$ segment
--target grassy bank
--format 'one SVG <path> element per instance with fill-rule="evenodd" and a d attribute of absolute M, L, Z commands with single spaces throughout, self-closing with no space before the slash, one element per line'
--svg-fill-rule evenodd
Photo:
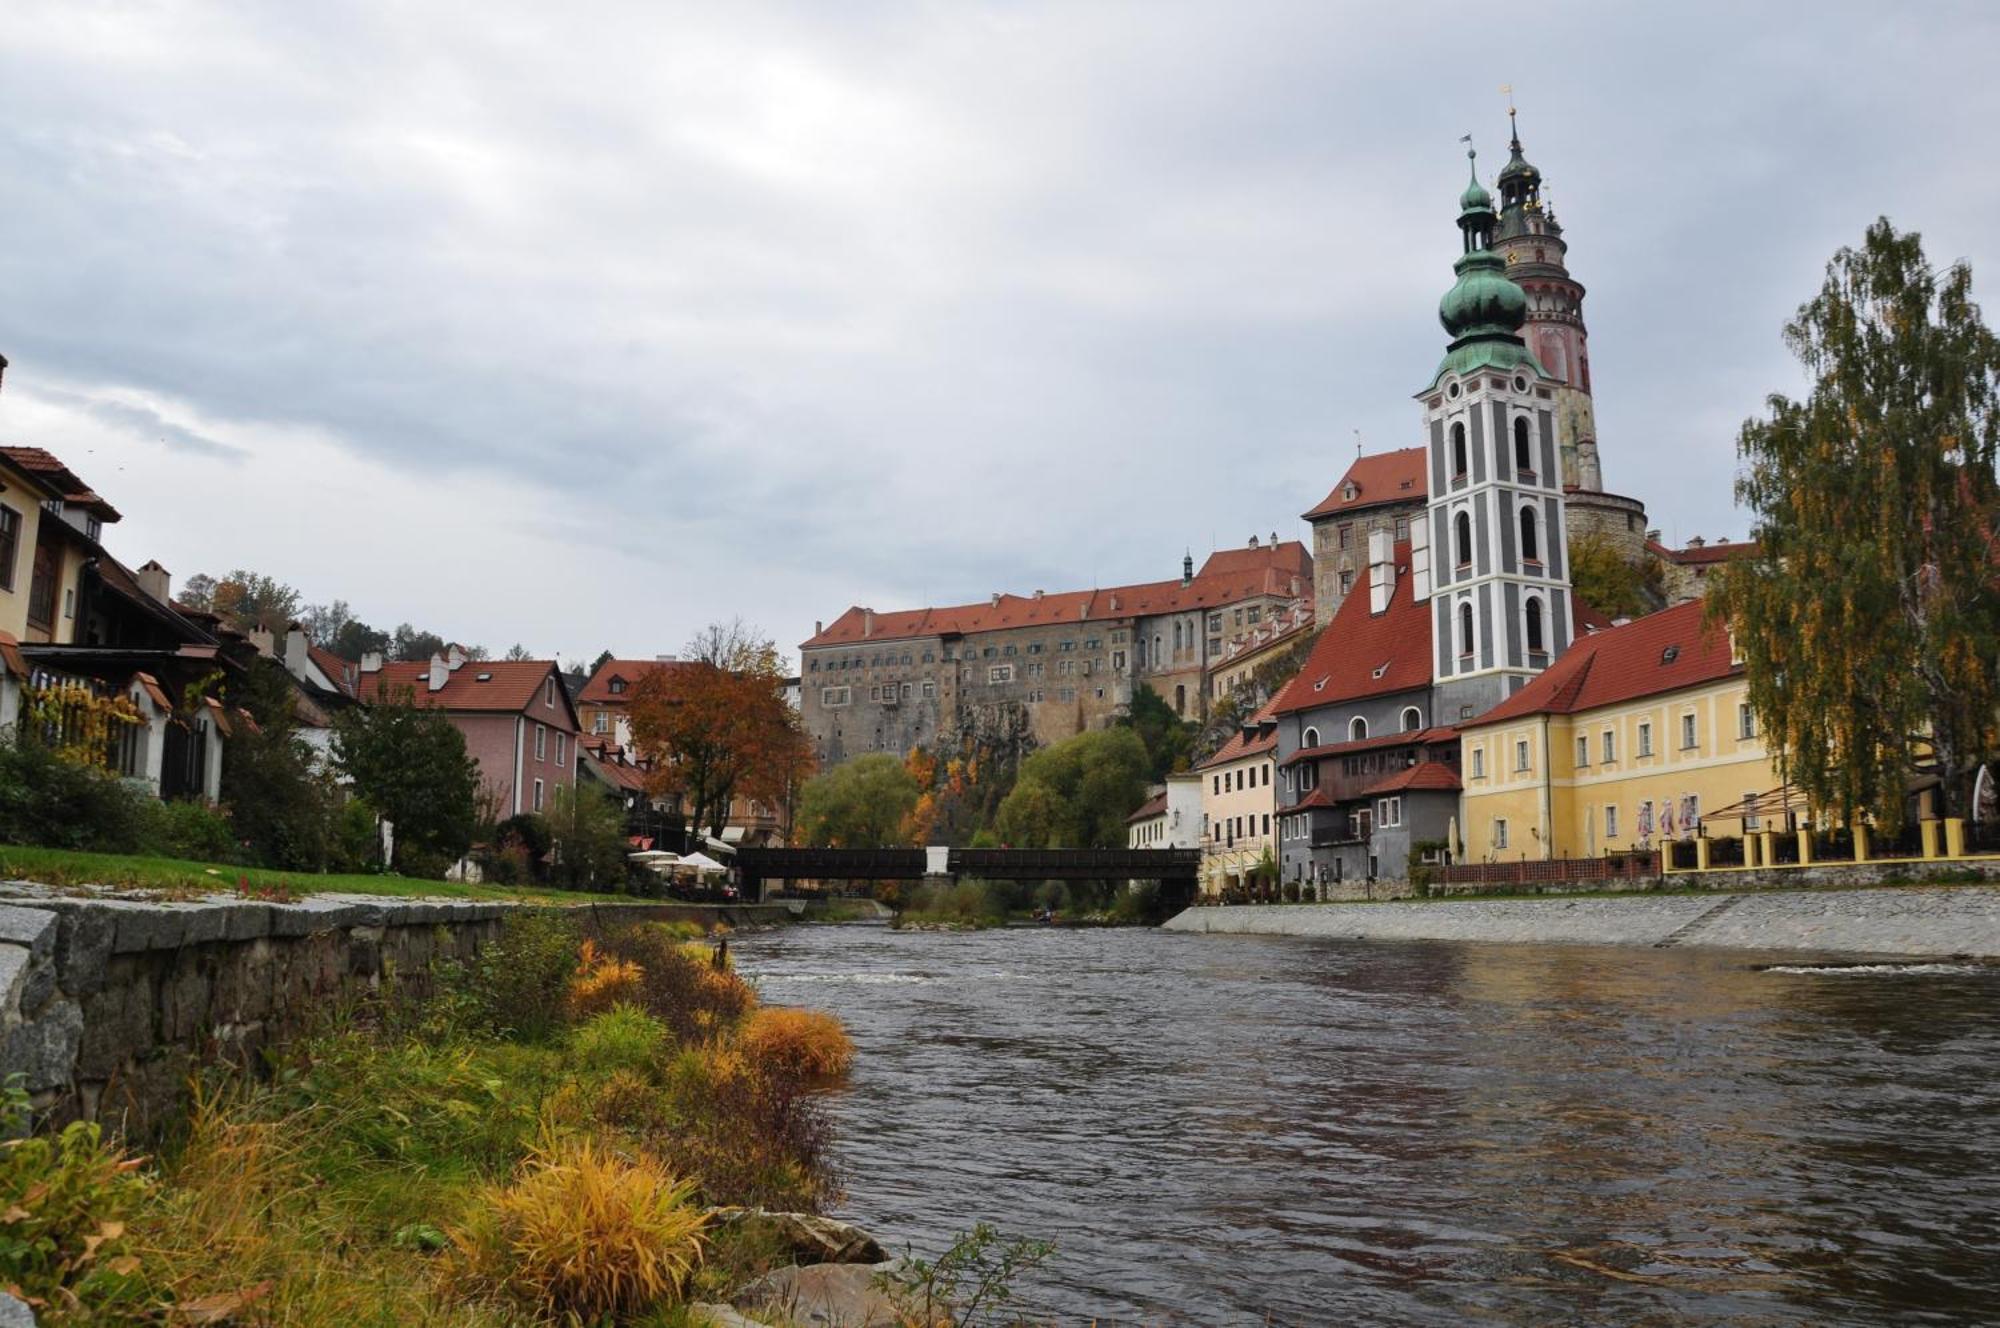
<path fill-rule="evenodd" d="M 443 973 L 438 995 L 418 1005 L 391 997 L 332 1019 L 326 1032 L 290 1050 L 261 1081 L 217 1073 L 202 1084 L 184 1130 L 153 1158 L 126 1157 L 79 1124 L 60 1137 L 0 1144 L 0 1281 L 32 1298 L 45 1325 L 253 1322 L 304 1325 L 373 1325 L 682 1324 L 685 1300 L 711 1298 L 788 1257 L 705 1217 L 708 1205 L 740 1204 L 817 1212 L 836 1192 L 826 1120 L 814 1092 L 846 1071 L 852 1045 L 830 1015 L 766 1007 L 682 928 L 646 926 L 591 946 L 562 917 L 525 912 L 471 969 Z"/>
<path fill-rule="evenodd" d="M 412 897 L 527 900 L 574 903 L 603 896 L 418 878 L 389 874 L 313 874 L 216 864 L 154 856 L 90 852 L 0 844 L 0 878 L 32 881 L 61 886 L 91 884 L 183 894 L 242 889 L 279 896 L 318 893 L 346 893 Z"/>

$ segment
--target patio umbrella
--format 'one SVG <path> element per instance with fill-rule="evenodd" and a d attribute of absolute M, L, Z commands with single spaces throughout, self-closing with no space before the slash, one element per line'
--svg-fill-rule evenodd
<path fill-rule="evenodd" d="M 680 859 L 676 866 L 688 868 L 701 873 L 712 873 L 725 872 L 729 869 L 722 864 L 702 853 L 697 852 Z"/>

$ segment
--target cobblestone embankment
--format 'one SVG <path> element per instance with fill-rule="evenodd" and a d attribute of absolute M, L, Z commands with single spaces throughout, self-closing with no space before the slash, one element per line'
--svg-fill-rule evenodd
<path fill-rule="evenodd" d="M 1191 908 L 1163 924 L 1169 931 L 1277 935 L 1346 939 L 1421 940 L 1699 947 L 1877 956 L 1971 956 L 2000 958 L 2000 887 L 1899 887 L 1868 890 L 1575 898 L 1402 901 L 1369 904 L 1261 905 Z"/>

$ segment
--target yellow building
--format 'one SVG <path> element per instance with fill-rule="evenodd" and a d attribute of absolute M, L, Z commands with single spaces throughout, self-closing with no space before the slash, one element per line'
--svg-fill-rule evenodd
<path fill-rule="evenodd" d="M 1277 842 L 1272 832 L 1275 807 L 1274 782 L 1277 743 L 1276 720 L 1267 710 L 1250 719 L 1216 754 L 1196 768 L 1201 778 L 1201 808 L 1202 814 L 1200 887 L 1204 895 L 1215 897 L 1234 896 L 1251 888 L 1250 875 L 1268 855 L 1273 863 L 1272 885 L 1275 889 Z"/>
<path fill-rule="evenodd" d="M 1548 670 L 1479 719 L 1461 725 L 1461 841 L 1468 862 L 1590 857 L 1693 837 L 1704 816 L 1781 786 L 1749 705 L 1745 677 L 1724 630 L 1703 623 L 1704 605 L 1696 600 L 1581 638 Z M 1732 817 L 1710 835 L 1786 827 L 1745 825 Z"/>
<path fill-rule="evenodd" d="M 22 642 L 34 644 L 69 644 L 76 640 L 86 562 L 100 551 L 97 543 L 104 521 L 117 521 L 120 515 L 52 454 L 33 447 L 0 447 L 0 629 Z"/>

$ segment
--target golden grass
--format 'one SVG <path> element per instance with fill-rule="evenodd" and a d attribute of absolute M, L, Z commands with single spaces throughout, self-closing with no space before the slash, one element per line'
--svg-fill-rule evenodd
<path fill-rule="evenodd" d="M 749 1060 L 769 1074 L 799 1083 L 819 1083 L 845 1076 L 855 1056 L 855 1047 L 837 1017 L 823 1011 L 765 1006 L 751 1011 L 739 1028 L 738 1045 Z"/>
<path fill-rule="evenodd" d="M 591 1138 L 544 1141 L 509 1185 L 488 1188 L 455 1239 L 477 1281 L 503 1289 L 546 1312 L 571 1315 L 586 1322 L 624 1316 L 678 1299 L 687 1280 L 702 1261 L 707 1218 L 693 1203 L 695 1185 L 676 1177 L 644 1152 L 621 1157 Z"/>
<path fill-rule="evenodd" d="M 568 1007 L 573 1018 L 586 1019 L 621 1005 L 633 1005 L 639 998 L 645 971 L 635 962 L 618 958 L 600 952 L 592 941 L 586 939 L 581 946 L 579 966 L 568 987 Z"/>

